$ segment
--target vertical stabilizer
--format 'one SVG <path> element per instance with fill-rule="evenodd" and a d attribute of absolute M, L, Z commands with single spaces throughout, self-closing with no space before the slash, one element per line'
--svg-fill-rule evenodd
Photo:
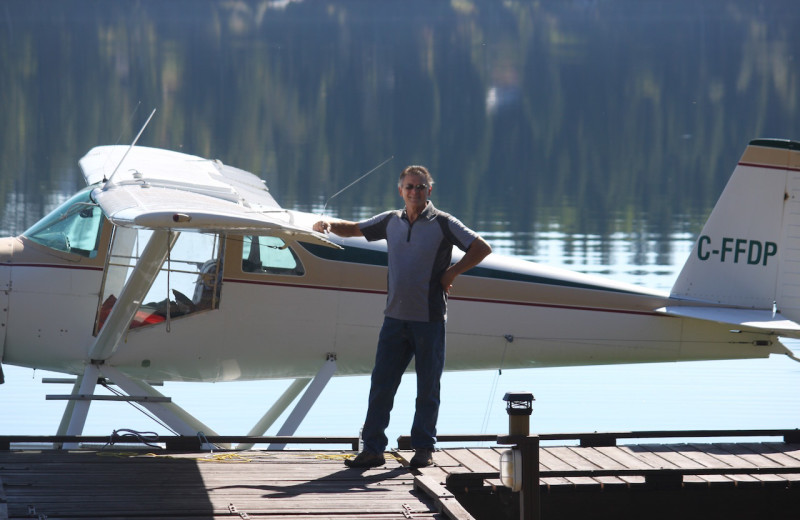
<path fill-rule="evenodd" d="M 672 297 L 700 303 L 721 304 L 750 309 L 779 310 L 785 316 L 797 321 L 800 316 L 800 143 L 794 141 L 761 139 L 750 142 L 697 240 L 691 254 L 672 289 Z"/>

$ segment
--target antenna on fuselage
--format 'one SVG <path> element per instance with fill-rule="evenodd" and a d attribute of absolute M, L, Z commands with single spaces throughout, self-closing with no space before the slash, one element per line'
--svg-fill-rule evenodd
<path fill-rule="evenodd" d="M 340 194 L 360 181 L 384 165 L 390 161 L 395 157 L 392 155 L 363 175 L 351 183 L 328 198 L 323 207 L 322 214 L 324 215 L 327 205 L 332 199 Z"/>
<path fill-rule="evenodd" d="M 124 161 L 128 154 L 133 148 L 136 144 L 138 140 L 149 123 L 156 111 L 155 107 L 147 119 L 127 150 L 110 176 L 106 181 L 104 178 L 105 184 L 103 190 L 110 188 L 108 187 L 113 187 L 112 179 Z"/>

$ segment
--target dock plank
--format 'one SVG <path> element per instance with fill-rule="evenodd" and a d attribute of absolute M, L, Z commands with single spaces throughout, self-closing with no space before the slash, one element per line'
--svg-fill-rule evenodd
<path fill-rule="evenodd" d="M 680 469 L 680 467 L 662 456 L 659 452 L 663 452 L 662 445 L 646 444 L 640 445 L 629 445 L 621 447 L 624 451 L 637 458 L 647 465 L 652 469 Z"/>
<path fill-rule="evenodd" d="M 613 460 L 624 468 L 631 469 L 652 469 L 655 467 L 633 454 L 629 448 L 625 447 L 615 447 L 598 447 L 594 449 L 598 452 Z"/>
<path fill-rule="evenodd" d="M 696 446 L 688 444 L 679 444 L 675 445 L 665 445 L 666 448 L 680 454 L 694 462 L 699 467 L 706 468 L 715 467 L 730 468 L 731 466 L 723 461 L 710 455 Z"/>
<path fill-rule="evenodd" d="M 682 469 L 698 469 L 711 467 L 711 464 L 704 464 L 695 458 L 689 457 L 684 451 L 674 449 L 670 446 L 658 446 L 658 448 L 652 445 L 650 445 L 651 452 L 657 455 L 672 464 L 676 467 Z"/>
<path fill-rule="evenodd" d="M 735 443 L 718 443 L 717 446 L 728 453 L 757 467 L 764 467 L 774 465 L 777 462 L 762 454 L 755 451 L 744 445 Z"/>
<path fill-rule="evenodd" d="M 674 451 L 694 462 L 700 468 L 715 468 L 729 469 L 731 466 L 716 458 L 708 454 L 694 446 L 687 444 L 680 444 L 678 445 L 665 445 L 667 449 Z M 736 481 L 724 475 L 719 475 L 708 475 L 686 476 L 683 478 L 685 483 L 711 486 L 723 484 L 731 484 Z"/>
<path fill-rule="evenodd" d="M 718 460 L 724 465 L 734 468 L 751 469 L 758 469 L 759 466 L 738 455 L 728 452 L 721 444 L 704 444 L 700 445 L 690 444 L 711 457 Z M 748 474 L 737 473 L 724 475 L 738 485 L 744 485 L 757 483 L 760 481 L 753 476 Z"/>
<path fill-rule="evenodd" d="M 539 456 L 540 468 L 544 470 L 568 470 L 577 469 L 576 467 L 566 462 L 552 453 L 549 448 L 540 449 Z"/>
<path fill-rule="evenodd" d="M 774 445 L 770 443 L 751 443 L 740 443 L 741 446 L 770 460 L 777 464 L 787 467 L 795 467 L 800 465 L 800 460 L 788 455 L 786 451 L 780 448 L 787 446 L 784 444 L 778 444 Z"/>
<path fill-rule="evenodd" d="M 444 485 L 448 474 L 455 472 L 464 472 L 468 470 L 463 467 L 458 460 L 454 458 L 446 451 L 438 450 L 434 452 L 432 457 L 434 465 L 421 469 L 425 475 L 439 483 Z M 404 464 L 408 465 L 414 454 L 413 450 L 405 450 L 396 452 L 397 456 Z"/>
<path fill-rule="evenodd" d="M 800 464 L 800 444 L 791 444 L 771 443 L 767 442 L 769 443 L 764 443 L 765 446 L 776 450 L 787 456 L 791 457 L 798 461 L 797 464 Z"/>
<path fill-rule="evenodd" d="M 554 470 L 564 470 L 573 469 L 577 470 L 598 469 L 599 468 L 574 452 L 568 447 L 548 447 L 540 449 L 540 462 Z M 596 479 L 591 477 L 581 476 L 566 476 L 565 479 L 571 484 L 575 486 L 590 486 L 602 484 Z M 542 462 L 543 458 L 547 462 Z"/>
<path fill-rule="evenodd" d="M 448 449 L 447 454 L 454 458 L 462 467 L 471 472 L 482 473 L 494 472 L 498 471 L 498 464 L 491 465 L 482 458 L 476 455 L 474 451 L 466 448 Z"/>
<path fill-rule="evenodd" d="M 582 455 L 582 452 L 571 447 L 566 446 L 564 447 L 548 447 L 543 450 L 547 452 L 560 460 L 565 464 L 579 470 L 585 470 L 600 469 L 601 467 L 593 463 Z"/>
<path fill-rule="evenodd" d="M 602 451 L 593 447 L 589 447 L 585 448 L 570 448 L 575 452 L 595 466 L 599 468 L 612 469 L 629 469 L 626 465 L 615 459 L 610 457 Z"/>
<path fill-rule="evenodd" d="M 620 470 L 629 469 L 618 461 L 608 456 L 594 447 L 573 447 L 569 448 L 584 459 L 585 459 L 598 468 L 614 470 L 615 469 Z M 641 483 L 645 480 L 641 477 L 615 476 L 604 476 L 600 477 L 593 477 L 604 486 L 611 486 L 635 484 Z"/>
<path fill-rule="evenodd" d="M 466 471 L 462 464 L 454 457 L 448 451 L 438 450 L 433 452 L 432 458 L 436 466 L 443 469 L 448 472 L 461 471 Z M 407 459 L 409 462 L 414 453 L 415 452 L 411 451 L 407 453 Z"/>
<path fill-rule="evenodd" d="M 622 468 L 631 470 L 654 469 L 649 464 L 635 457 L 628 451 L 615 446 L 613 447 L 596 447 L 591 449 L 613 461 Z M 645 478 L 641 476 L 620 476 L 621 480 L 625 481 L 629 485 L 641 485 L 645 483 Z"/>

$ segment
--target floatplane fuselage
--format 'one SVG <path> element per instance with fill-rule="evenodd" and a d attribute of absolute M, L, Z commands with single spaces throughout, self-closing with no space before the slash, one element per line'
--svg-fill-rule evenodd
<path fill-rule="evenodd" d="M 314 233 L 311 228 L 319 215 L 281 209 L 257 177 L 215 161 L 157 149 L 111 146 L 92 149 L 80 162 L 89 187 L 72 197 L 22 235 L 0 240 L 0 281 L 3 315 L 0 348 L 3 363 L 78 375 L 72 395 L 90 394 L 97 375 L 128 383 L 125 392 L 153 394 L 152 381 L 228 381 L 282 378 L 308 379 L 370 373 L 386 295 L 386 244 Z M 467 370 L 765 357 L 775 353 L 792 354 L 778 338 L 800 336 L 800 301 L 795 266 L 800 265 L 793 230 L 800 229 L 796 193 L 800 191 L 800 144 L 789 141 L 751 141 L 671 292 L 663 292 L 494 254 L 458 279 L 449 302 L 447 370 Z M 59 432 L 79 433 L 83 425 L 71 402 Z M 177 431 L 191 434 L 200 424 L 174 411 Z"/>

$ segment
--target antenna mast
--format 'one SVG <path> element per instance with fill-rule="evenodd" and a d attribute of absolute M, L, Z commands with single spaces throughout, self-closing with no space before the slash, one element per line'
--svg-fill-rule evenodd
<path fill-rule="evenodd" d="M 327 205 L 332 199 L 340 194 L 360 181 L 375 171 L 394 158 L 394 156 L 392 155 L 363 175 L 340 190 L 330 197 L 328 199 L 323 207 L 322 214 L 324 215 Z"/>
<path fill-rule="evenodd" d="M 105 190 L 114 185 L 112 181 L 114 176 L 124 161 L 128 154 L 133 148 L 136 144 L 138 140 L 149 123 L 156 111 L 155 107 L 134 139 L 116 167 L 104 185 L 103 190 Z"/>

